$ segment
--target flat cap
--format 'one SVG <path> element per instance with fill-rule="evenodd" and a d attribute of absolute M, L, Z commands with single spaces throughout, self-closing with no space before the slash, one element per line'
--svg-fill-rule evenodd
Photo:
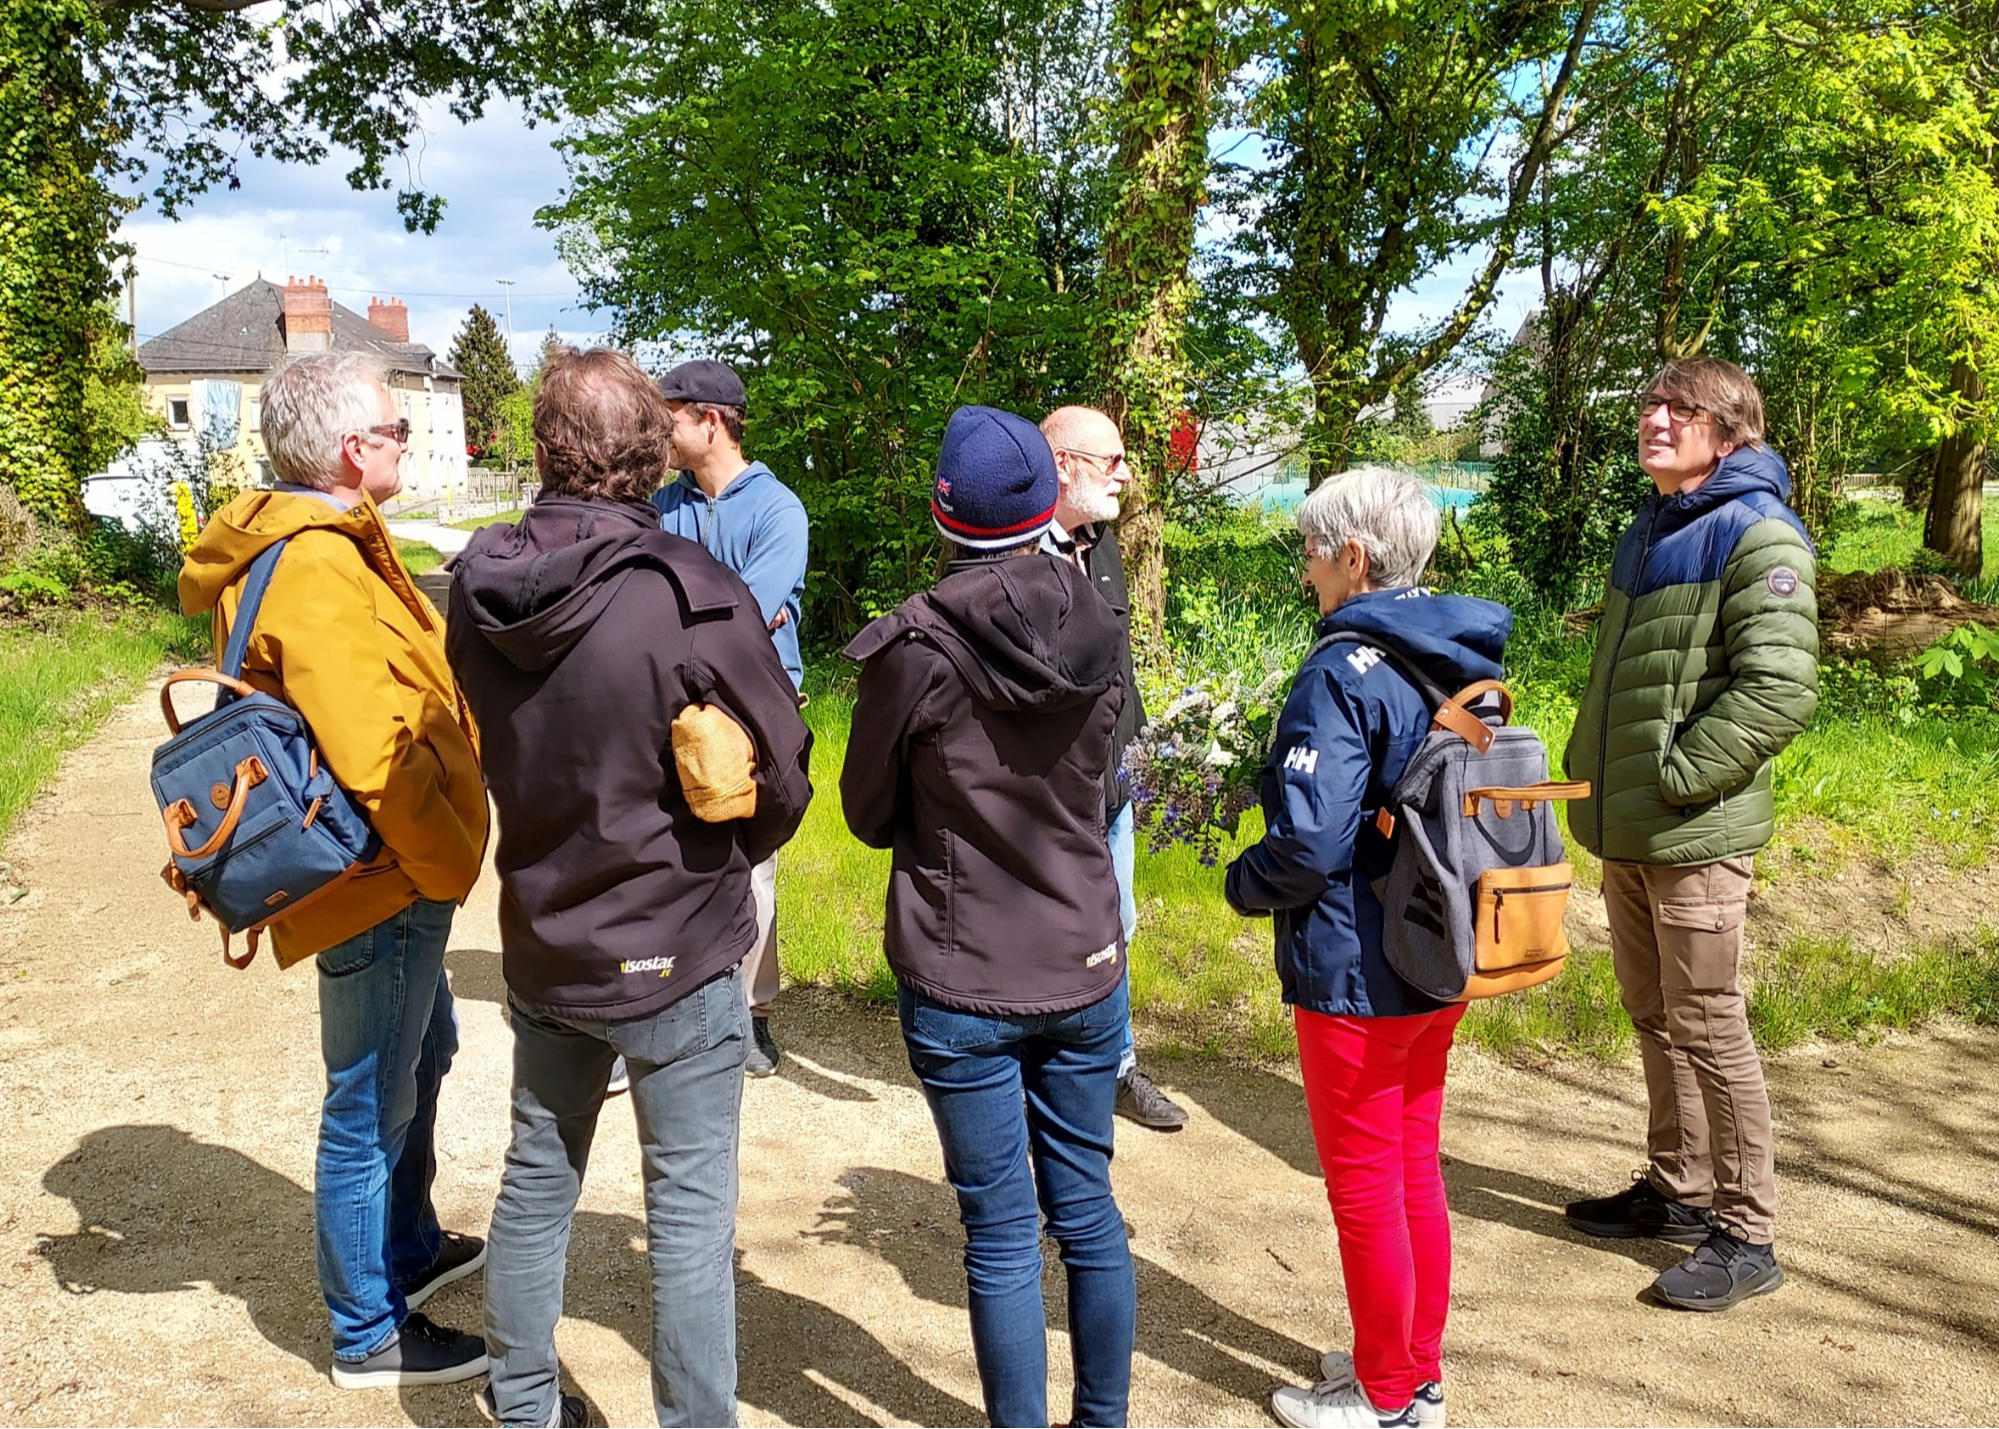
<path fill-rule="evenodd" d="M 740 378 L 728 365 L 714 359 L 697 359 L 675 366 L 659 379 L 659 390 L 666 399 L 713 404 L 741 408 L 746 402 L 745 388 Z"/>

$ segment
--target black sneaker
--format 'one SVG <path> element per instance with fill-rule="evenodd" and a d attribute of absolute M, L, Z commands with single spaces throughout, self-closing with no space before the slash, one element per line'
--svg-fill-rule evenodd
<path fill-rule="evenodd" d="M 1610 1239 L 1653 1238 L 1681 1245 L 1700 1246 L 1713 1229 L 1706 1210 L 1667 1198 L 1640 1171 L 1629 1188 L 1617 1195 L 1568 1203 L 1563 1214 L 1574 1228 L 1591 1236 Z"/>
<path fill-rule="evenodd" d="M 589 1424 L 589 1412 L 587 1402 L 579 1396 L 560 1394 L 556 1417 L 550 1421 L 549 1429 L 580 1429 Z M 495 1404 L 492 1387 L 488 1384 L 475 1393 L 475 1404 L 489 1421 L 497 1424 L 502 1422 Z"/>
<path fill-rule="evenodd" d="M 1189 1121 L 1187 1112 L 1171 1099 L 1137 1066 L 1119 1081 L 1115 1106 L 1116 1113 L 1149 1129 L 1171 1131 L 1180 1130 Z"/>
<path fill-rule="evenodd" d="M 1668 1305 L 1691 1311 L 1719 1311 L 1728 1309 L 1744 1300 L 1776 1290 L 1785 1280 L 1771 1245 L 1753 1245 L 1717 1225 L 1697 1250 L 1678 1265 L 1662 1273 L 1653 1284 L 1654 1293 Z"/>
<path fill-rule="evenodd" d="M 440 1251 L 430 1267 L 420 1274 L 398 1283 L 408 1310 L 416 1310 L 438 1290 L 481 1269 L 486 1261 L 487 1247 L 482 1238 L 444 1230 Z"/>
<path fill-rule="evenodd" d="M 460 1382 L 487 1373 L 488 1357 L 483 1339 L 434 1324 L 419 1312 L 406 1317 L 395 1338 L 359 1361 L 334 1360 L 331 1375 L 333 1383 L 342 1389 L 389 1388 Z"/>
<path fill-rule="evenodd" d="M 614 1062 L 605 1090 L 606 1099 L 627 1093 L 630 1087 L 630 1079 L 628 1065 L 624 1057 L 619 1055 Z"/>
<path fill-rule="evenodd" d="M 769 1029 L 769 1018 L 765 1016 L 753 1016 L 753 1039 L 745 1063 L 745 1071 L 747 1076 L 761 1078 L 774 1074 L 782 1054 Z"/>

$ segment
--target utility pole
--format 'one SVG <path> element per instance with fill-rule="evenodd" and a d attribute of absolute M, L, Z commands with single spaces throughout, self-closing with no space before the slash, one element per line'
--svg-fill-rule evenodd
<path fill-rule="evenodd" d="M 496 282 L 506 290 L 505 296 L 507 339 L 510 365 L 514 366 L 518 376 L 518 368 L 514 347 L 514 332 L 511 317 L 511 289 L 517 280 L 507 279 L 497 279 Z"/>

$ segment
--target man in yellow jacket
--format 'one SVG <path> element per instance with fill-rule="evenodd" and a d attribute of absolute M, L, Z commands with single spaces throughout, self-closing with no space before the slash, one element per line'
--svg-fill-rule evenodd
<path fill-rule="evenodd" d="M 341 889 L 269 929 L 281 968 L 316 957 L 327 1090 L 322 1110 L 315 1179 L 318 1273 L 333 1327 L 333 1382 L 347 1389 L 449 1383 L 486 1372 L 485 1343 L 413 1313 L 435 1290 L 484 1264 L 484 1241 L 441 1230 L 431 1201 L 436 1094 L 457 1047 L 456 1020 L 442 962 L 454 912 L 477 880 L 489 826 L 475 727 L 445 658 L 439 617 L 401 564 L 376 503 L 396 494 L 407 429 L 372 358 L 326 353 L 294 360 L 263 384 L 261 429 L 279 489 L 244 493 L 214 515 L 187 554 L 178 590 L 186 613 L 214 612 L 216 648 L 223 644 L 251 562 L 274 541 L 289 540 L 268 587 L 242 671 L 247 683 L 294 706 L 309 723 L 329 770 L 365 810 L 383 844 L 380 858 Z"/>

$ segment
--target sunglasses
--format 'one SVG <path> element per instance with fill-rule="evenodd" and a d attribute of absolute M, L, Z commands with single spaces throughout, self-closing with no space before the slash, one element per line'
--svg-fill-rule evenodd
<path fill-rule="evenodd" d="M 409 418 L 403 418 L 394 423 L 373 425 L 365 429 L 370 434 L 391 439 L 403 446 L 408 445 L 412 427 Z"/>
<path fill-rule="evenodd" d="M 1080 457 L 1102 464 L 1106 476 L 1114 476 L 1126 467 L 1126 457 L 1124 453 L 1101 454 L 1073 448 L 1058 449 L 1074 457 Z"/>

